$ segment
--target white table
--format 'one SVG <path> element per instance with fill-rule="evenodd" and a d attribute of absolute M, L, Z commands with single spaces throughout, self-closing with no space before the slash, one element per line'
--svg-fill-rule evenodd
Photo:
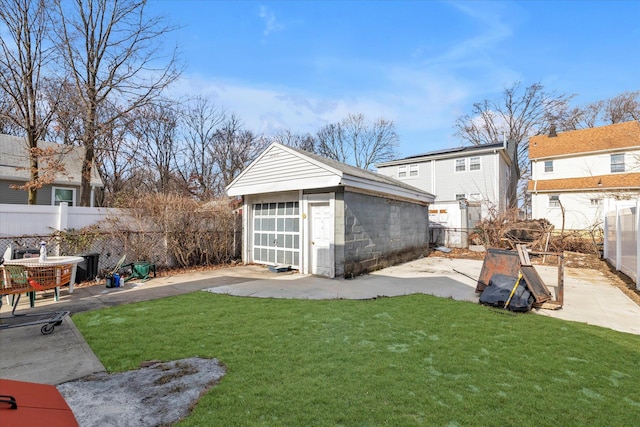
<path fill-rule="evenodd" d="M 3 264 L 8 265 L 19 265 L 31 267 L 45 267 L 65 265 L 72 264 L 71 276 L 69 286 L 69 293 L 73 293 L 77 267 L 78 263 L 84 261 L 84 257 L 74 256 L 48 256 L 45 262 L 40 262 L 38 257 L 6 260 Z"/>

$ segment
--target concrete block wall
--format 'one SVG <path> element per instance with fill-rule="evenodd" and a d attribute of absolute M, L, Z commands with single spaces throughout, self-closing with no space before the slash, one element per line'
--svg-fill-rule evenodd
<path fill-rule="evenodd" d="M 346 224 L 345 215 L 344 192 L 342 188 L 341 191 L 335 191 L 334 208 L 334 252 L 335 274 L 336 277 L 344 277 L 345 273 L 345 226 Z"/>
<path fill-rule="evenodd" d="M 428 250 L 428 208 L 422 205 L 353 192 L 345 192 L 343 201 L 344 211 L 344 277 L 351 277 L 399 263 L 414 259 L 426 254 Z"/>

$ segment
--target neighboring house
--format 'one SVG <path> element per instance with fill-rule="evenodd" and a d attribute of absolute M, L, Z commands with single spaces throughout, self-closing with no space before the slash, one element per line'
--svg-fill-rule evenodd
<path fill-rule="evenodd" d="M 274 142 L 227 187 L 228 196 L 243 196 L 243 262 L 292 267 L 305 274 L 316 274 L 331 277 L 350 277 L 422 256 L 428 252 L 428 204 L 434 200 L 433 195 L 400 181 Z"/>
<path fill-rule="evenodd" d="M 51 182 L 38 189 L 37 198 L 37 205 L 58 205 L 62 202 L 66 202 L 71 206 L 77 206 L 80 200 L 81 171 L 85 148 L 40 141 L 38 147 L 44 150 L 51 150 L 52 154 L 51 158 L 62 167 L 51 175 Z M 11 204 L 28 204 L 28 191 L 12 188 L 16 186 L 22 186 L 30 179 L 28 150 L 25 138 L 7 135 L 0 135 L 0 203 Z M 104 186 L 95 165 L 92 169 L 91 188 L 91 206 L 93 206 L 95 188 Z M 43 160 L 38 164 L 43 173 L 47 170 L 48 162 Z"/>
<path fill-rule="evenodd" d="M 581 230 L 603 225 L 603 214 L 621 200 L 636 200 L 640 194 L 640 124 L 637 120 L 611 125 L 540 136 L 531 137 L 529 141 L 529 155 L 531 162 L 531 178 L 528 184 L 528 191 L 531 195 L 532 218 L 546 218 L 558 229 Z"/>
<path fill-rule="evenodd" d="M 436 195 L 435 201 L 430 207 L 430 218 L 433 235 L 433 243 L 443 244 L 454 247 L 467 247 L 468 229 L 473 228 L 480 220 L 488 217 L 492 214 L 503 212 L 509 207 L 508 190 L 511 162 L 505 143 L 495 143 L 486 145 L 468 146 L 431 152 L 382 163 L 376 165 L 379 173 L 396 179 Z"/>

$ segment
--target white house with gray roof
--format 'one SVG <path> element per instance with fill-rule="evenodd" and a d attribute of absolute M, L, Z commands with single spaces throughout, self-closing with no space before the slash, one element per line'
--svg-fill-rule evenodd
<path fill-rule="evenodd" d="M 397 263 L 417 258 L 428 252 L 428 206 L 435 199 L 432 194 L 399 180 L 364 170 L 274 142 L 227 187 L 228 196 L 243 196 L 243 262 L 290 267 L 306 274 L 316 274 L 331 277 L 350 277 Z"/>
<path fill-rule="evenodd" d="M 46 151 L 51 151 L 51 155 L 47 157 L 62 167 L 48 168 L 48 160 L 42 159 L 39 164 L 43 171 L 50 169 L 52 173 L 49 182 L 37 191 L 37 205 L 58 205 L 62 202 L 67 202 L 69 206 L 75 206 L 79 203 L 80 197 L 81 173 L 84 156 L 84 148 L 48 142 L 40 141 L 38 147 Z M 14 187 L 23 185 L 30 180 L 29 167 L 29 153 L 26 138 L 8 135 L 0 135 L 0 203 L 9 204 L 27 204 L 28 194 L 26 190 L 16 189 Z M 94 189 L 105 186 L 94 164 L 90 183 L 92 188 L 91 201 L 91 206 L 93 206 Z"/>

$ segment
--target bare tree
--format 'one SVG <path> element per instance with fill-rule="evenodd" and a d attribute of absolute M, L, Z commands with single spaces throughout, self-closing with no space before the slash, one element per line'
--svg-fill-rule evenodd
<path fill-rule="evenodd" d="M 103 129 L 108 128 L 121 117 L 136 109 L 149 104 L 170 84 L 179 76 L 175 52 L 166 59 L 160 51 L 162 34 L 172 30 L 161 16 L 149 16 L 146 12 L 147 0 L 125 0 L 121 1 L 99 0 L 74 0 L 69 2 L 55 0 L 56 9 L 58 44 L 69 76 L 81 101 L 82 113 L 82 133 L 80 140 L 85 149 L 85 156 L 82 168 L 82 175 L 80 204 L 87 207 L 90 203 L 90 180 L 95 154 L 96 143 L 102 136 Z M 100 117 L 98 113 L 99 107 L 108 102 L 122 106 L 109 117 Z M 155 69 L 157 63 L 165 64 Z"/>
<path fill-rule="evenodd" d="M 626 91 L 608 99 L 595 101 L 583 107 L 576 107 L 570 113 L 564 123 L 564 130 L 572 130 L 588 128 L 634 120 L 640 120 L 640 91 Z"/>
<path fill-rule="evenodd" d="M 326 157 L 339 161 L 352 164 L 357 167 L 364 169 L 368 169 L 376 163 L 391 160 L 396 156 L 399 139 L 395 129 L 395 124 L 391 121 L 381 118 L 372 123 L 368 122 L 362 114 L 351 114 L 340 122 L 324 126 L 316 134 L 316 152 Z"/>
<path fill-rule="evenodd" d="M 46 130 L 56 105 L 41 103 L 42 71 L 50 57 L 51 49 L 47 47 L 45 38 L 48 30 L 48 24 L 45 0 L 0 0 L 0 23 L 6 28 L 7 38 L 0 38 L 0 89 L 3 93 L 1 100 L 3 105 L 0 111 L 0 120 L 4 128 L 8 128 L 26 137 L 26 142 L 29 159 L 30 180 L 23 188 L 28 191 L 28 204 L 37 204 L 37 190 L 44 184 L 43 177 L 51 174 L 40 174 L 39 158 L 45 154 L 38 148 L 38 142 Z"/>
<path fill-rule="evenodd" d="M 103 128 L 101 136 L 96 145 L 96 166 L 99 170 L 104 186 L 102 190 L 96 193 L 96 202 L 98 206 L 106 206 L 121 205 L 126 197 L 136 193 L 143 183 L 136 181 L 140 167 L 137 160 L 141 150 L 137 140 L 132 136 L 131 128 L 133 119 L 128 116 L 122 116 L 119 120 L 111 122 L 111 126 Z M 119 107 L 109 104 L 103 104 L 100 110 Z M 110 112 L 107 116 L 113 115 Z"/>
<path fill-rule="evenodd" d="M 256 158 L 261 151 L 265 148 L 266 140 L 258 137 L 251 131 L 244 129 L 242 122 L 236 116 L 232 114 L 225 121 L 215 135 L 213 143 L 213 158 L 215 163 L 216 173 L 218 174 L 215 189 L 217 195 L 223 195 L 227 186 L 231 183 L 248 164 Z"/>
<path fill-rule="evenodd" d="M 216 182 L 216 174 L 214 168 L 215 161 L 213 149 L 214 139 L 219 128 L 225 120 L 226 115 L 225 111 L 206 98 L 196 97 L 183 110 L 181 115 L 184 143 L 183 165 L 180 171 L 190 193 L 204 201 L 212 199 L 214 195 Z"/>
<path fill-rule="evenodd" d="M 511 208 L 517 207 L 518 199 L 518 180 L 528 171 L 528 148 L 527 141 L 530 136 L 547 132 L 553 126 L 557 126 L 557 122 L 562 119 L 568 102 L 573 97 L 546 91 L 540 83 L 535 83 L 523 89 L 521 83 L 517 82 L 504 90 L 501 98 L 497 100 L 486 100 L 474 104 L 470 114 L 460 117 L 455 121 L 456 134 L 471 144 L 478 145 L 500 142 L 506 139 L 515 145 L 511 151 L 512 161 L 508 197 Z"/>
<path fill-rule="evenodd" d="M 47 140 L 70 145 L 81 145 L 81 137 L 83 132 L 82 107 L 82 100 L 76 90 L 73 82 L 66 78 L 53 79 L 47 79 L 47 84 L 44 88 L 43 93 L 47 103 L 55 103 L 57 107 L 54 112 L 50 125 L 47 131 Z"/>
<path fill-rule="evenodd" d="M 315 139 L 316 139 L 316 149 L 318 154 L 331 159 L 342 162 L 349 162 L 349 154 L 347 145 L 345 141 L 344 132 L 340 123 L 332 123 L 324 126 L 317 131 Z"/>
<path fill-rule="evenodd" d="M 285 130 L 274 135 L 271 139 L 273 142 L 277 142 L 281 144 L 300 149 L 309 152 L 315 152 L 315 141 L 312 135 L 308 133 L 305 134 L 301 133 L 294 133 L 289 130 Z"/>
<path fill-rule="evenodd" d="M 4 90 L 0 89 L 0 113 L 0 123 L 0 134 L 19 136 L 21 135 L 20 128 L 16 126 L 14 122 L 9 119 L 10 112 L 13 107 L 13 104 L 8 94 Z M 4 72 L 1 67 L 0 69 L 0 75 L 5 73 Z"/>
<path fill-rule="evenodd" d="M 168 194 L 172 188 L 172 181 L 175 181 L 176 171 L 176 158 L 180 148 L 177 138 L 178 120 L 178 115 L 174 108 L 176 106 L 170 101 L 166 100 L 147 105 L 138 109 L 138 115 L 133 125 L 133 134 L 136 140 L 139 151 L 136 157 L 141 167 L 150 171 L 149 175 L 154 177 L 154 183 L 149 183 L 155 191 L 164 194 Z"/>
<path fill-rule="evenodd" d="M 634 120 L 640 120 L 640 90 L 633 92 L 624 92 L 605 101 L 605 105 L 603 113 L 603 118 L 606 123 L 613 124 Z"/>
<path fill-rule="evenodd" d="M 582 108 L 577 107 L 572 110 L 565 122 L 564 130 L 575 130 L 585 128 L 591 128 L 597 126 L 599 122 L 599 118 L 604 110 L 605 102 L 601 100 L 592 103 Z"/>

